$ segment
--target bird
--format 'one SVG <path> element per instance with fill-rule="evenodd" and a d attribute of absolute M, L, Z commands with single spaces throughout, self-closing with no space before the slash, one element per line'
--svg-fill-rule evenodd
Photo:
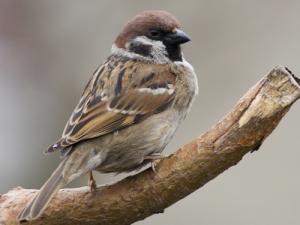
<path fill-rule="evenodd" d="M 41 216 L 52 198 L 58 190 L 82 175 L 89 174 L 89 184 L 92 192 L 97 187 L 91 171 L 97 171 L 103 173 L 118 173 L 136 171 L 148 164 L 163 158 L 162 152 L 174 135 L 178 127 L 185 118 L 198 92 L 198 81 L 192 65 L 187 62 L 183 56 L 181 45 L 191 40 L 189 36 L 182 30 L 179 21 L 171 13 L 161 10 L 148 10 L 140 13 L 128 21 L 116 38 L 112 46 L 110 55 L 95 71 L 86 85 L 79 101 L 65 127 L 61 138 L 47 149 L 46 153 L 58 151 L 62 154 L 62 160 L 56 169 L 35 196 L 19 214 L 17 220 L 23 222 L 34 220 Z"/>

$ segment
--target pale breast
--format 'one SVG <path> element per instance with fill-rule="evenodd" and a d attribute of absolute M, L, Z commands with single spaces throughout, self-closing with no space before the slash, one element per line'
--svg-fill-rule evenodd
<path fill-rule="evenodd" d="M 93 140 L 94 149 L 104 155 L 105 155 L 105 159 L 97 169 L 102 172 L 123 172 L 133 170 L 139 167 L 143 163 L 145 156 L 162 152 L 167 144 L 170 142 L 184 115 L 175 110 L 171 109 L 159 114 L 151 116 L 139 124 L 127 128 L 108 136 Z"/>
<path fill-rule="evenodd" d="M 198 84 L 197 77 L 192 66 L 191 66 L 184 58 L 182 62 L 179 61 L 174 63 L 171 68 L 173 72 L 177 74 L 177 79 L 176 93 L 177 91 L 176 97 L 174 103 L 174 107 L 178 109 L 179 110 L 185 109 L 186 107 L 187 112 L 188 112 L 195 98 L 198 93 Z"/>

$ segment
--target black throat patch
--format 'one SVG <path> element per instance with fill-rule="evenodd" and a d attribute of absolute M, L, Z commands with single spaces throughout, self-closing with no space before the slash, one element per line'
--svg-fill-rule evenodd
<path fill-rule="evenodd" d="M 181 49 L 180 45 L 171 45 L 167 44 L 166 47 L 167 52 L 168 54 L 168 58 L 172 61 L 182 61 L 182 56 Z"/>
<path fill-rule="evenodd" d="M 151 57 L 152 47 L 151 45 L 143 44 L 145 43 L 136 42 L 132 42 L 129 47 L 129 51 L 146 57 Z"/>

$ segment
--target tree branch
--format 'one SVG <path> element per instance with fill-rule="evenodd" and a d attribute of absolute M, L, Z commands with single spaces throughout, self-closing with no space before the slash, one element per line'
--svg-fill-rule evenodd
<path fill-rule="evenodd" d="M 266 137 L 271 133 L 291 106 L 300 96 L 300 79 L 296 78 L 287 68 L 277 67 L 248 91 L 245 95 L 225 118 L 201 136 L 181 148 L 173 154 L 161 160 L 156 166 L 157 174 L 148 169 L 137 174 L 126 178 L 112 185 L 98 187 L 96 193 L 90 193 L 87 187 L 72 189 L 62 189 L 54 198 L 41 218 L 28 224 L 35 225 L 41 224 L 45 225 L 50 224 L 62 225 L 91 224 L 99 225 L 107 224 L 111 225 L 128 224 L 141 220 L 155 213 L 162 213 L 168 207 L 199 188 L 230 167 L 238 163 L 246 153 L 257 150 Z M 12 225 L 17 224 L 16 217 L 23 206 L 33 197 L 37 190 L 32 190 L 16 188 L 0 197 L 0 224 Z"/>

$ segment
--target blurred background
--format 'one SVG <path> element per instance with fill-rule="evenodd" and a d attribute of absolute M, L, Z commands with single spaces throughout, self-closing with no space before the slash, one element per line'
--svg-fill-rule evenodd
<path fill-rule="evenodd" d="M 41 152 L 59 138 L 66 122 L 78 101 L 83 88 L 95 68 L 109 55 L 112 42 L 126 21 L 141 11 L 149 9 L 164 9 L 173 13 L 181 22 L 184 30 L 191 36 L 193 41 L 184 46 L 185 57 L 195 68 L 198 75 L 200 92 L 189 115 L 171 144 L 167 147 L 166 152 L 171 153 L 209 128 L 227 113 L 240 97 L 255 83 L 275 66 L 281 64 L 289 67 L 296 75 L 300 75 L 300 1 L 206 1 L 202 0 L 136 1 L 113 0 L 109 1 L 58 0 L 38 1 L 0 0 L 0 101 L 2 106 L 0 112 L 0 161 L 0 193 L 5 193 L 12 187 L 39 188 L 59 163 L 59 155 L 54 153 L 46 156 Z M 260 225 L 299 224 L 300 198 L 299 162 L 300 154 L 299 143 L 300 105 L 298 102 L 281 122 L 279 126 L 264 143 L 258 152 L 248 155 L 236 166 L 230 169 L 194 193 L 167 209 L 164 214 L 155 215 L 135 224 L 140 225 L 190 224 L 215 225 Z M 98 174 L 97 179 L 98 184 L 119 180 L 120 177 Z M 86 176 L 69 186 L 80 186 L 88 184 Z"/>

